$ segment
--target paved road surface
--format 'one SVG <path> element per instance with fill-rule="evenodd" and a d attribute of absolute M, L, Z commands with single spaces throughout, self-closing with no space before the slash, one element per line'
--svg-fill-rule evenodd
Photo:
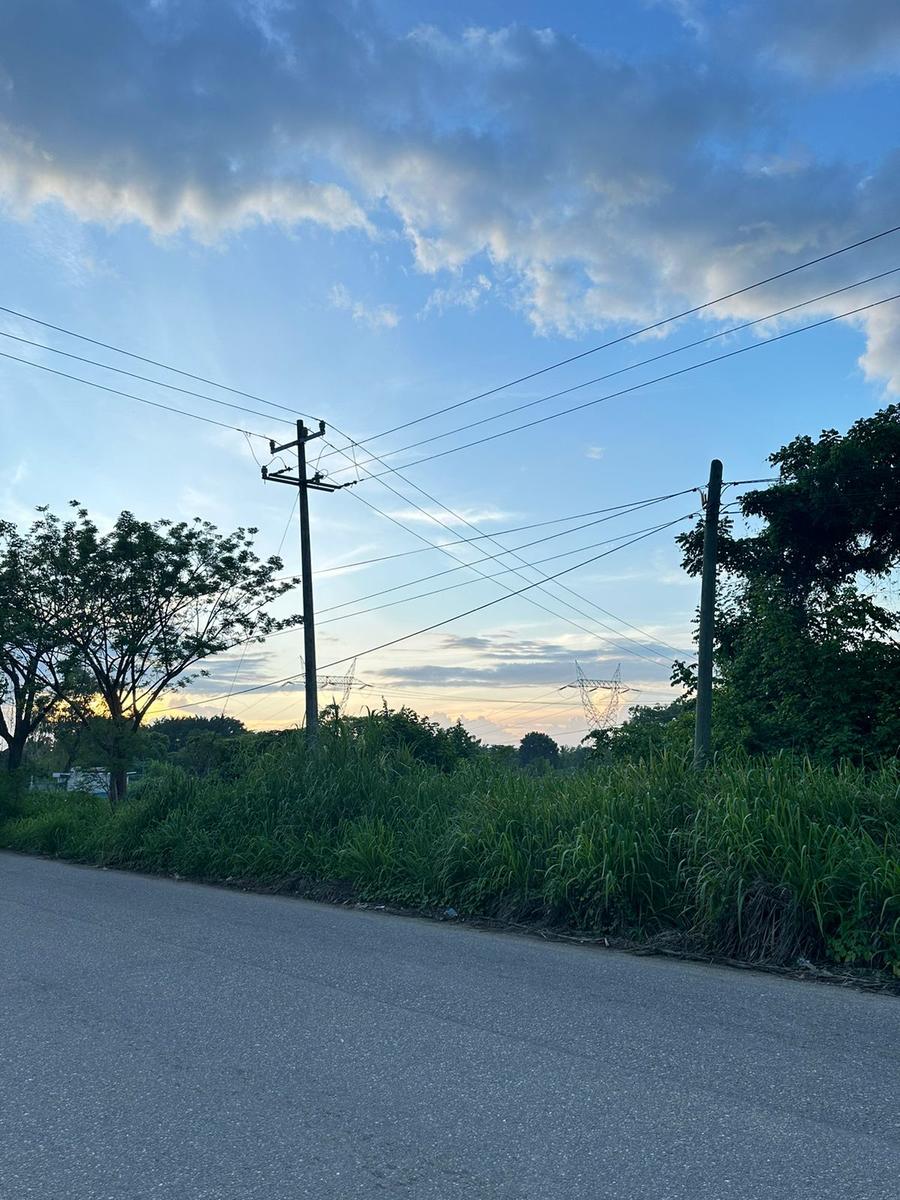
<path fill-rule="evenodd" d="M 900 1196 L 900 1001 L 753 974 L 571 947 L 281 898 L 258 896 L 0 854 L 0 1195 L 5 1200 L 300 1200 L 479 1200 L 879 1200 Z"/>

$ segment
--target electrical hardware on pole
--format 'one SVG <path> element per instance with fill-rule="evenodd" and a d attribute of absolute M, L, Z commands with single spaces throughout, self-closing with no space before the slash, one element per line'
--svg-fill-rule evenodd
<path fill-rule="evenodd" d="M 309 490 L 333 492 L 354 483 L 338 484 L 328 483 L 324 475 L 317 471 L 307 478 L 306 444 L 310 441 L 324 436 L 326 426 L 324 421 L 320 421 L 318 431 L 312 433 L 299 418 L 296 423 L 296 440 L 279 445 L 270 439 L 270 452 L 273 456 L 286 450 L 297 449 L 298 467 L 296 476 L 286 469 L 273 472 L 265 466 L 261 467 L 262 480 L 286 484 L 299 488 L 299 503 L 302 601 L 303 609 L 305 699 L 307 736 L 315 740 L 318 730 L 318 707 L 312 566 L 308 498 Z"/>

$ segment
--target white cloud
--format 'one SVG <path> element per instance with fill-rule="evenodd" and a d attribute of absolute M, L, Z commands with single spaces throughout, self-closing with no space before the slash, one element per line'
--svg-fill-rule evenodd
<path fill-rule="evenodd" d="M 586 448 L 585 455 L 588 459 L 597 460 L 602 460 L 605 454 L 605 450 L 602 446 L 591 445 Z"/>
<path fill-rule="evenodd" d="M 479 273 L 474 280 L 466 281 L 462 280 L 448 286 L 435 289 L 430 293 L 420 315 L 425 316 L 433 312 L 442 313 L 448 308 L 459 307 L 473 312 L 480 306 L 485 296 L 492 288 L 492 282 L 484 273 Z"/>
<path fill-rule="evenodd" d="M 429 509 L 424 506 L 421 510 L 413 508 L 399 510 L 389 513 L 390 517 L 407 522 L 416 522 L 433 524 L 437 522 L 447 525 L 464 525 L 468 522 L 475 525 L 504 521 L 514 518 L 519 514 L 494 508 L 470 509 L 462 509 L 455 513 L 450 513 L 442 509 Z"/>
<path fill-rule="evenodd" d="M 435 288 L 425 310 L 477 304 L 489 288 L 457 281 L 475 260 L 488 284 L 500 272 L 537 332 L 576 334 L 602 326 L 622 328 L 707 299 L 895 223 L 900 151 L 872 167 L 812 155 L 789 143 L 778 113 L 802 93 L 803 79 L 770 70 L 773 54 L 820 82 L 849 70 L 894 70 L 900 61 L 900 7 L 895 0 L 819 0 L 814 21 L 802 0 L 781 0 L 718 11 L 684 0 L 669 0 L 682 19 L 706 30 L 688 46 L 629 59 L 600 44 L 595 50 L 551 29 L 470 29 L 458 37 L 430 27 L 399 37 L 380 23 L 375 6 L 264 0 L 183 0 L 177 5 L 104 0 L 78 6 L 51 0 L 7 0 L 0 8 L 0 199 L 23 217 L 53 199 L 88 221 L 142 223 L 160 237 L 183 229 L 205 241 L 258 221 L 290 227 L 302 221 L 373 237 L 401 229 L 418 271 L 453 275 Z M 848 272 L 841 263 L 735 299 L 715 312 L 723 318 L 760 314 Z M 897 383 L 900 363 L 891 317 L 882 310 L 862 323 L 870 340 L 862 365 L 868 375 Z M 332 301 L 372 328 L 390 328 L 399 318 L 394 308 L 357 301 L 338 285 Z M 885 242 L 853 257 L 860 275 L 884 257 Z M 842 311 L 840 299 L 818 306 L 820 316 Z"/>
<path fill-rule="evenodd" d="M 332 307 L 349 312 L 353 320 L 374 330 L 392 328 L 396 327 L 400 319 L 396 309 L 390 305 L 368 306 L 351 296 L 347 288 L 341 284 L 335 284 L 330 291 L 329 296 Z"/>

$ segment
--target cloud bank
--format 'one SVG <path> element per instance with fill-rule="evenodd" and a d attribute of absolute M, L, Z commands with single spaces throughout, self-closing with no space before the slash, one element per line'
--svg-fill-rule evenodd
<path fill-rule="evenodd" d="M 665 54 L 631 59 L 551 30 L 518 26 L 451 33 L 430 26 L 391 33 L 371 3 L 319 0 L 7 0 L 0 8 L 0 196 L 10 212 L 25 217 L 52 200 L 87 222 L 139 222 L 158 237 L 183 231 L 201 240 L 216 239 L 256 222 L 292 228 L 303 222 L 370 239 L 402 235 L 417 270 L 445 277 L 430 306 L 475 305 L 500 274 L 537 331 L 570 334 L 654 318 L 678 305 L 697 302 L 896 223 L 900 152 L 863 166 L 792 147 L 778 115 L 802 89 L 822 87 L 838 76 L 869 71 L 894 77 L 900 69 L 900 9 L 893 0 L 822 0 L 816 22 L 799 0 L 733 7 L 718 21 L 699 4 L 675 6 L 691 14 L 690 31 Z M 865 371 L 900 390 L 897 316 L 885 308 L 866 320 Z M 811 281 L 799 278 L 723 306 L 722 317 L 756 315 L 807 295 Z M 853 260 L 861 276 L 884 257 L 883 247 Z M 848 277 L 843 267 L 816 275 L 816 284 Z M 823 315 L 843 310 L 841 300 L 820 305 Z"/>

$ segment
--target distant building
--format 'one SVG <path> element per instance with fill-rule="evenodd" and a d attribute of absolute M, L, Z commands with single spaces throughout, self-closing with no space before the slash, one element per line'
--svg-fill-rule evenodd
<path fill-rule="evenodd" d="M 68 771 L 58 772 L 53 773 L 54 784 L 60 790 L 86 793 L 97 796 L 109 796 L 110 784 L 110 774 L 102 768 L 96 768 L 74 768 Z M 137 776 L 137 772 L 128 772 L 128 782 L 131 783 Z"/>

